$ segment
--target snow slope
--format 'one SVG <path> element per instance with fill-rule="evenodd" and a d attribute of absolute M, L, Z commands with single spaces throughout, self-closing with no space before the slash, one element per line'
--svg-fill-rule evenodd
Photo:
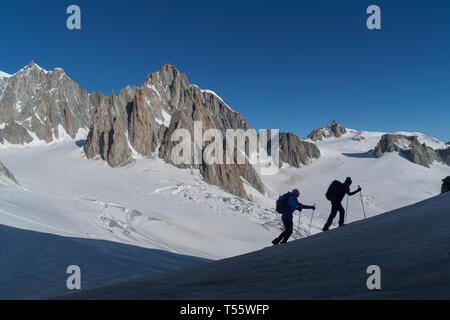
<path fill-rule="evenodd" d="M 280 224 L 279 217 L 271 211 L 257 204 L 239 199 L 203 182 L 197 171 L 177 169 L 156 159 L 137 159 L 135 163 L 126 167 L 110 168 L 104 161 L 86 160 L 81 147 L 82 141 L 65 141 L 56 144 L 23 148 L 10 146 L 1 151 L 2 161 L 13 173 L 24 189 L 8 189 L 0 192 L 0 224 L 30 230 L 65 236 L 107 240 L 177 253 L 215 259 L 231 256 L 260 249 L 279 232 Z"/>
<path fill-rule="evenodd" d="M 66 287 L 67 278 L 71 275 L 65 273 L 69 265 L 78 265 L 81 270 L 81 285 L 82 289 L 94 288 L 117 282 L 168 271 L 205 262 L 205 259 L 175 254 L 159 250 L 142 248 L 109 241 L 64 237 L 43 233 L 13 228 L 0 225 L 0 240 L 2 247 L 0 254 L 0 288 L 0 299 L 42 299 L 71 292 Z"/>
<path fill-rule="evenodd" d="M 450 293 L 450 234 L 447 229 L 450 224 L 450 192 L 373 218 L 348 225 L 344 228 L 323 233 L 276 247 L 272 247 L 241 256 L 154 276 L 86 291 L 64 297 L 71 299 L 164 299 L 168 297 L 172 299 L 251 299 L 255 300 L 268 299 L 450 299 Z M 372 291 L 367 289 L 366 282 L 369 276 L 366 272 L 369 265 L 378 265 L 381 270 L 381 290 Z"/>

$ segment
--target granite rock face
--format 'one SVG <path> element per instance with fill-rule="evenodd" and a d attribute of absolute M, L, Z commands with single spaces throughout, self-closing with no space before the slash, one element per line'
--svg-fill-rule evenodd
<path fill-rule="evenodd" d="M 340 137 L 348 131 L 344 128 L 345 127 L 339 125 L 334 119 L 329 125 L 325 128 L 314 129 L 307 137 L 314 141 L 321 141 L 324 139 L 332 138 L 333 137 L 338 138 Z"/>
<path fill-rule="evenodd" d="M 203 160 L 195 163 L 192 151 L 191 158 L 191 163 L 175 163 L 172 157 L 173 151 L 180 141 L 171 141 L 176 129 L 184 129 L 190 134 L 192 150 L 199 148 L 201 154 L 208 144 L 204 142 L 200 145 L 194 144 L 194 121 L 201 121 L 202 129 L 201 134 L 210 129 L 217 129 L 225 140 L 227 129 L 239 129 L 246 130 L 250 127 L 240 113 L 235 112 L 229 107 L 214 93 L 189 84 L 186 76 L 182 74 L 173 66 L 166 64 L 157 72 L 150 73 L 142 86 L 135 88 L 126 88 L 116 97 L 112 94 L 106 98 L 102 98 L 97 108 L 93 113 L 91 127 L 85 147 L 86 157 L 91 158 L 99 156 L 114 167 L 127 163 L 134 153 L 144 156 L 156 155 L 165 161 L 182 168 L 193 168 L 199 170 L 206 182 L 216 185 L 233 194 L 243 197 L 248 197 L 244 187 L 244 180 L 260 192 L 264 192 L 265 188 L 254 168 L 249 163 L 239 164 L 206 164 Z M 224 145 L 222 153 L 226 154 Z M 226 141 L 221 141 L 222 146 Z"/>
<path fill-rule="evenodd" d="M 421 144 L 416 136 L 408 136 L 397 134 L 384 134 L 381 138 L 374 150 L 374 157 L 378 158 L 386 152 L 397 152 L 410 161 L 416 164 L 424 166 L 429 168 L 434 161 L 440 161 L 449 165 L 449 157 L 450 147 L 446 149 L 441 149 L 435 150 L 425 144 Z"/>
<path fill-rule="evenodd" d="M 280 140 L 279 144 L 280 148 L 280 167 L 285 163 L 298 168 L 305 165 L 309 164 L 312 159 L 317 159 L 321 157 L 320 151 L 317 146 L 313 143 L 308 142 L 300 140 L 299 137 L 292 133 L 286 133 L 282 132 L 284 133 L 280 133 Z"/>
<path fill-rule="evenodd" d="M 91 128 L 85 147 L 87 158 L 99 156 L 114 167 L 128 162 L 134 152 L 142 156 L 155 155 L 167 162 L 179 167 L 198 169 L 206 182 L 220 187 L 230 193 L 246 198 L 248 197 L 244 186 L 246 182 L 260 192 L 265 192 L 265 187 L 253 166 L 249 164 L 247 159 L 245 163 L 237 164 L 237 153 L 241 151 L 234 149 L 232 164 L 225 164 L 227 129 L 246 131 L 251 128 L 241 114 L 234 111 L 219 97 L 213 92 L 201 89 L 194 85 L 189 84 L 186 75 L 182 74 L 173 66 L 166 64 L 157 72 L 150 73 L 141 87 L 124 89 L 115 100 L 112 95 L 100 103 L 98 108 L 93 112 Z M 320 152 L 314 144 L 302 141 L 295 135 L 283 132 L 280 136 L 280 160 L 296 167 L 308 164 L 311 159 L 320 157 Z M 195 154 L 203 154 L 205 150 L 215 138 L 209 141 L 203 141 L 199 144 L 194 142 L 195 130 L 195 120 L 201 123 L 201 137 L 208 129 L 216 129 L 221 135 L 220 142 L 223 159 L 220 163 L 208 164 L 204 161 L 194 162 Z M 174 149 L 182 140 L 172 140 L 177 129 L 186 129 L 191 139 L 191 163 L 179 163 L 173 160 Z M 116 128 L 112 127 L 116 122 Z"/>
<path fill-rule="evenodd" d="M 443 183 L 441 189 L 441 193 L 449 192 L 450 190 L 450 176 L 448 176 L 442 180 Z"/>
<path fill-rule="evenodd" d="M 90 95 L 67 76 L 62 69 L 56 69 L 48 72 L 32 62 L 15 74 L 7 78 L 0 79 L 0 143 L 8 142 L 14 144 L 22 144 L 29 143 L 36 139 L 50 142 L 66 134 L 74 138 L 80 128 L 88 129 L 90 124 L 90 113 L 95 107 L 90 99 Z"/>
<path fill-rule="evenodd" d="M 450 166 L 450 146 L 445 149 L 440 149 L 436 150 L 437 154 L 439 157 L 441 162 L 442 162 Z"/>

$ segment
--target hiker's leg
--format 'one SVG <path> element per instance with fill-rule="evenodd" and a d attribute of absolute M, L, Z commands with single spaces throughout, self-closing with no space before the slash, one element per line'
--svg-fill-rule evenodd
<path fill-rule="evenodd" d="M 272 241 L 272 242 L 274 245 L 279 244 L 280 241 L 284 238 L 285 232 L 284 230 L 277 238 Z"/>
<path fill-rule="evenodd" d="M 338 207 L 337 205 L 337 210 L 338 210 L 340 214 L 339 219 L 339 226 L 342 226 L 344 224 L 345 220 L 345 211 L 341 203 L 339 203 Z"/>
<path fill-rule="evenodd" d="M 285 225 L 285 230 L 283 238 L 281 241 L 281 243 L 286 243 L 291 235 L 292 235 L 293 231 L 293 219 L 289 219 L 283 219 L 284 227 Z"/>
<path fill-rule="evenodd" d="M 285 230 L 278 236 L 280 237 L 278 237 L 271 242 L 275 245 L 280 243 L 280 241 L 282 241 L 285 237 L 287 233 L 288 232 L 286 232 L 288 228 L 286 222 L 289 219 L 286 219 L 282 218 L 282 220 Z"/>
<path fill-rule="evenodd" d="M 330 215 L 323 229 L 326 230 L 330 227 L 333 221 L 333 220 L 336 216 L 338 210 L 337 208 L 337 204 L 334 202 L 332 202 L 332 206 Z"/>

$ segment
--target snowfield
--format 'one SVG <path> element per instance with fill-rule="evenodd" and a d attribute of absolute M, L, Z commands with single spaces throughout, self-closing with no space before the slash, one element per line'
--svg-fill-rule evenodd
<path fill-rule="evenodd" d="M 272 299 L 450 299 L 450 293 L 450 235 L 448 228 L 450 221 L 450 192 L 413 205 L 348 225 L 343 228 L 323 233 L 275 247 L 268 248 L 241 256 L 204 264 L 185 269 L 126 282 L 62 297 L 70 299 L 217 299 L 223 300 L 246 299 L 258 300 Z M 381 290 L 368 290 L 366 283 L 368 279 L 367 268 L 373 265 L 379 266 L 381 273 Z"/>
<path fill-rule="evenodd" d="M 139 159 L 132 165 L 116 169 L 108 167 L 105 162 L 85 159 L 83 151 L 73 140 L 43 147 L 21 148 L 9 148 L 2 151 L 3 162 L 13 173 L 24 189 L 8 189 L 0 194 L 0 201 L 4 200 L 13 205 L 0 207 L 6 212 L 0 215 L 0 224 L 25 229 L 65 236 L 107 240 L 178 253 L 214 259 L 226 257 L 259 249 L 277 232 L 278 216 L 267 210 L 268 221 L 258 211 L 251 220 L 246 215 L 259 205 L 230 195 L 203 182 L 196 171 L 181 170 L 156 159 Z"/>
<path fill-rule="evenodd" d="M 262 195 L 248 185 L 246 189 L 254 201 L 240 199 L 204 182 L 196 170 L 178 169 L 155 158 L 138 158 L 129 165 L 111 169 L 103 160 L 87 160 L 82 148 L 87 132 L 82 130 L 74 141 L 63 135 L 60 140 L 48 145 L 35 141 L 29 146 L 0 145 L 0 159 L 15 176 L 21 186 L 0 185 L 0 225 L 4 226 L 0 232 L 0 240 L 11 248 L 1 252 L 0 284 L 7 283 L 9 292 L 14 292 L 16 298 L 41 298 L 64 293 L 66 273 L 62 265 L 74 264 L 71 258 L 72 247 L 77 253 L 86 273 L 96 274 L 95 280 L 87 280 L 87 287 L 91 288 L 125 280 L 138 276 L 151 275 L 156 269 L 161 272 L 203 262 L 207 259 L 222 259 L 263 249 L 282 231 L 281 217 L 273 211 L 277 196 L 296 187 L 301 191 L 300 202 L 317 205 L 310 234 L 319 233 L 331 209 L 324 195 L 329 184 L 335 179 L 343 180 L 348 176 L 353 177 L 352 191 L 360 184 L 368 218 L 440 194 L 441 179 L 450 174 L 450 167 L 437 162 L 429 169 L 412 163 L 395 153 L 386 154 L 377 159 L 371 157 L 371 153 L 383 133 L 350 130 L 344 137 L 317 142 L 323 157 L 300 169 L 284 166 L 275 176 L 262 176 L 268 194 Z M 297 231 L 298 215 L 295 215 L 293 240 L 308 236 L 311 211 L 306 210 L 301 213 L 300 227 Z M 359 194 L 349 198 L 348 223 L 363 219 Z M 130 250 L 130 259 L 143 259 L 142 267 L 131 266 L 125 253 Z M 35 255 L 37 263 L 26 264 L 27 258 Z M 116 264 L 102 263 L 117 256 Z M 423 136 L 420 138 L 441 145 L 433 139 Z M 112 277 L 100 277 L 98 273 L 110 273 Z M 16 243 L 7 237 L 25 239 Z M 35 282 L 37 272 L 41 281 Z M 32 239 L 28 247 L 26 237 Z M 354 139 L 363 136 L 363 141 Z M 171 256 L 167 264 L 166 255 Z"/>

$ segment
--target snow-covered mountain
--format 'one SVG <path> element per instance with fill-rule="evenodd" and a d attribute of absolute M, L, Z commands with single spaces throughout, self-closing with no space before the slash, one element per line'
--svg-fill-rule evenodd
<path fill-rule="evenodd" d="M 361 185 L 364 192 L 349 199 L 347 223 L 363 219 L 361 200 L 369 217 L 414 203 L 439 194 L 442 179 L 450 174 L 447 158 L 449 147 L 437 140 L 418 133 L 400 132 L 395 135 L 405 137 L 392 143 L 393 148 L 383 148 L 375 155 L 377 147 L 389 133 L 346 129 L 335 121 L 324 130 L 319 130 L 323 140 L 300 139 L 292 133 L 280 133 L 280 170 L 273 176 L 260 176 L 257 170 L 248 164 L 237 166 L 174 166 L 168 158 L 173 144 L 169 138 L 175 128 L 191 128 L 193 120 L 202 120 L 206 127 L 224 130 L 228 128 L 251 128 L 243 117 L 212 92 L 189 84 L 186 77 L 171 65 L 165 65 L 157 72 L 149 74 L 143 86 L 126 88 L 117 95 L 88 94 L 59 69 L 47 71 L 32 63 L 9 78 L 0 80 L 0 136 L 5 140 L 0 146 L 1 160 L 18 182 L 0 184 L 0 224 L 12 228 L 11 232 L 21 234 L 16 229 L 59 236 L 55 243 L 64 243 L 61 237 L 88 239 L 83 245 L 96 253 L 95 239 L 148 249 L 211 259 L 221 259 L 265 248 L 282 228 L 280 216 L 273 210 L 278 195 L 297 187 L 301 192 L 301 203 L 317 205 L 309 231 L 310 211 L 304 211 L 296 222 L 293 238 L 297 239 L 320 232 L 331 207 L 323 194 L 333 179 L 343 180 L 348 176 L 353 177 L 354 187 Z M 422 146 L 428 155 L 436 153 L 440 158 L 429 156 L 427 166 L 419 165 L 401 153 L 421 154 Z M 173 259 L 173 267 L 183 266 L 185 259 Z M 97 264 L 83 256 L 88 270 Z M 142 269 L 129 269 L 130 276 L 141 275 Z M 106 284 L 111 279 L 103 278 L 94 285 Z M 3 261 L 13 252 L 6 252 Z M 71 262 L 68 255 L 63 262 Z M 55 262 L 58 254 L 55 248 Z"/>
<path fill-rule="evenodd" d="M 19 230 L 30 230 L 37 239 L 44 234 L 83 239 L 83 251 L 98 253 L 79 257 L 77 261 L 84 261 L 86 272 L 96 267 L 108 274 L 108 264 L 99 263 L 112 259 L 99 253 L 94 240 L 99 240 L 186 255 L 214 259 L 225 258 L 261 249 L 269 245 L 282 229 L 280 216 L 274 212 L 274 203 L 279 194 L 296 187 L 301 191 L 301 201 L 307 204 L 316 203 L 317 209 L 313 218 L 311 234 L 319 233 L 329 213 L 329 204 L 324 195 L 329 183 L 336 178 L 342 180 L 347 176 L 352 176 L 355 185 L 362 184 L 366 214 L 370 217 L 440 194 L 441 180 L 450 174 L 449 166 L 437 161 L 429 168 L 414 164 L 395 152 L 387 153 L 376 159 L 367 150 L 373 149 L 384 134 L 347 129 L 347 133 L 340 138 L 325 139 L 317 144 L 322 156 L 305 166 L 298 168 L 287 165 L 283 166 L 277 175 L 261 177 L 268 191 L 264 195 L 246 183 L 246 190 L 253 201 L 234 196 L 204 182 L 198 170 L 177 168 L 157 158 L 140 158 L 126 166 L 113 169 L 101 160 L 87 160 L 80 140 L 67 140 L 56 144 L 32 146 L 0 146 L 2 161 L 22 186 L 0 185 L 0 225 L 16 228 L 10 231 L 21 237 Z M 40 258 L 54 261 L 55 265 L 74 264 L 70 254 L 62 258 L 57 249 L 58 244 L 67 246 L 62 238 L 55 238 L 53 249 L 42 251 Z M 312 211 L 303 211 L 298 229 L 296 214 L 293 240 L 307 236 Z M 347 223 L 363 219 L 359 195 L 349 200 Z M 144 268 L 127 268 L 127 273 L 120 275 L 117 262 L 111 272 L 119 282 L 125 277 L 144 276 Z M 3 251 L 2 261 L 14 261 L 20 265 L 19 252 L 26 253 L 24 244 L 13 251 Z M 58 294 L 64 284 L 42 281 L 33 288 L 46 285 L 42 292 Z M 22 274 L 33 274 L 34 265 L 20 264 Z M 89 287 L 101 286 L 112 282 L 114 278 L 101 278 Z M 185 259 L 174 259 L 168 264 L 175 268 L 184 266 Z M 8 283 L 10 292 L 23 287 L 23 283 L 13 281 Z M 14 265 L 4 264 L 0 269 L 11 270 Z M 137 250 L 133 260 L 146 252 Z M 357 135 L 364 135 L 364 140 L 354 140 Z M 51 275 L 52 267 L 42 272 Z M 10 260 L 12 253 L 16 258 Z"/>
<path fill-rule="evenodd" d="M 1 109 L 0 118 L 0 144 L 32 144 L 47 143 L 67 137 L 74 138 L 80 130 L 88 130 L 90 123 L 90 113 L 97 101 L 96 94 L 90 95 L 67 76 L 62 69 L 57 68 L 52 71 L 45 70 L 33 62 L 7 78 L 3 78 L 0 87 L 0 105 Z"/>
<path fill-rule="evenodd" d="M 237 299 L 258 300 L 285 299 L 450 299 L 450 276 L 448 272 L 450 265 L 448 254 L 450 250 L 450 235 L 447 228 L 450 223 L 450 192 L 364 221 L 349 225 L 341 229 L 320 234 L 309 238 L 291 242 L 286 245 L 268 248 L 245 255 L 162 274 L 86 291 L 64 297 L 70 299 L 163 299 L 168 296 L 174 299 L 188 300 L 205 299 L 233 300 Z M 381 290 L 368 290 L 366 283 L 370 275 L 365 271 L 374 264 L 380 268 Z"/>
<path fill-rule="evenodd" d="M 88 93 L 82 89 L 59 68 L 48 72 L 33 62 L 10 77 L 3 79 L 0 85 L 0 143 L 25 145 L 49 143 L 66 139 L 75 138 L 89 129 L 84 148 L 87 158 L 99 157 L 113 167 L 128 164 L 138 157 L 156 156 L 168 163 L 174 164 L 171 157 L 175 143 L 170 140 L 175 129 L 186 129 L 194 136 L 193 127 L 194 121 L 201 121 L 204 133 L 207 129 L 218 129 L 225 138 L 226 129 L 239 129 L 246 130 L 251 128 L 241 114 L 233 110 L 218 96 L 212 90 L 203 90 L 189 83 L 185 74 L 181 74 L 173 65 L 165 64 L 157 72 L 149 73 L 143 85 L 136 87 L 127 86 L 116 96 L 113 91 L 108 97 L 100 93 Z M 252 165 L 247 164 L 215 165 L 191 164 L 190 168 L 199 170 L 205 181 L 241 197 L 247 198 L 244 186 L 244 181 L 263 193 L 264 186 Z M 307 164 L 311 158 L 320 156 L 314 145 L 307 142 L 301 142 L 294 134 L 294 139 L 288 139 L 282 152 L 282 158 L 294 165 L 300 166 L 298 159 Z M 291 150 L 299 155 L 293 158 Z"/>

